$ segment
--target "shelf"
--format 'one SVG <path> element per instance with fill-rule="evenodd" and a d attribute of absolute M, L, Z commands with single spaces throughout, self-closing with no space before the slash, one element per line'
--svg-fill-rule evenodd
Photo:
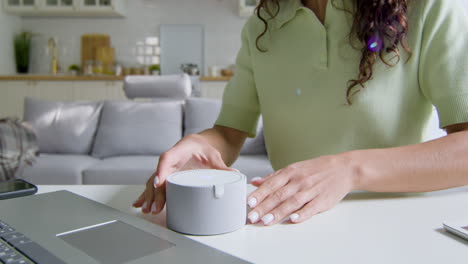
<path fill-rule="evenodd" d="M 5 12 L 22 16 L 27 16 L 64 17 L 70 17 L 68 16 L 77 17 L 125 17 L 127 6 L 127 0 L 109 0 L 108 4 L 104 5 L 99 5 L 100 2 L 96 2 L 92 5 L 88 5 L 82 0 L 72 0 L 66 5 L 61 4 L 61 2 L 54 2 L 55 5 L 48 3 L 47 0 L 28 0 L 33 4 L 23 4 L 27 0 L 18 1 L 17 4 L 11 4 L 6 0 L 3 3 L 3 8 Z"/>
<path fill-rule="evenodd" d="M 221 82 L 225 81 L 229 81 L 232 77 L 213 77 L 203 76 L 199 79 L 202 81 L 211 81 L 215 82 L 217 81 Z"/>
<path fill-rule="evenodd" d="M 5 76 L 0 76 L 0 80 L 7 81 L 122 81 L 125 77 L 117 76 L 84 76 L 62 75 L 8 75 L 3 75 Z"/>
<path fill-rule="evenodd" d="M 84 76 L 62 75 L 42 75 L 26 74 L 24 75 L 0 75 L 0 81 L 123 81 L 124 77 L 120 76 Z M 232 77 L 208 77 L 204 76 L 200 78 L 200 81 L 205 82 L 225 82 L 229 81 Z"/>

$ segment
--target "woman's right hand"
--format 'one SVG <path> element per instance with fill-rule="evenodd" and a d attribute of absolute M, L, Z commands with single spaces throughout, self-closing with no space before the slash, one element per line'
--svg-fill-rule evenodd
<path fill-rule="evenodd" d="M 160 156 L 156 172 L 150 177 L 146 184 L 146 189 L 133 204 L 134 207 L 141 208 L 143 213 L 149 213 L 158 214 L 163 210 L 165 203 L 166 186 L 165 182 L 167 177 L 172 174 L 179 171 L 194 169 L 213 169 L 235 171 L 235 169 L 230 168 L 225 164 L 219 151 L 209 144 L 201 135 L 193 134 L 185 137 L 172 148 Z"/>

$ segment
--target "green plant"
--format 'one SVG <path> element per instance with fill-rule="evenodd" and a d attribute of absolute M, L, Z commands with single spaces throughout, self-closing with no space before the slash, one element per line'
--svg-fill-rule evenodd
<path fill-rule="evenodd" d="M 70 66 L 69 64 L 68 70 L 71 71 L 75 71 L 79 72 L 81 68 L 76 64 L 71 64 Z"/>
<path fill-rule="evenodd" d="M 149 71 L 151 72 L 156 71 L 160 71 L 160 65 L 158 64 L 154 64 L 149 66 Z"/>
<path fill-rule="evenodd" d="M 31 41 L 33 34 L 30 32 L 23 32 L 15 36 L 14 40 L 15 60 L 16 60 L 17 72 L 22 73 L 27 73 L 29 68 L 29 64 L 30 52 Z"/>

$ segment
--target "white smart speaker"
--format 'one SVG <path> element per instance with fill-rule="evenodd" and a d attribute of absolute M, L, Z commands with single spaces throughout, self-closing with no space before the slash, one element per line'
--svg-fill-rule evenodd
<path fill-rule="evenodd" d="M 167 224 L 168 228 L 181 233 L 196 235 L 214 235 L 226 233 L 234 231 L 244 226 L 246 222 L 246 176 L 238 172 L 215 170 L 190 170 L 172 174 L 167 179 L 166 188 Z"/>

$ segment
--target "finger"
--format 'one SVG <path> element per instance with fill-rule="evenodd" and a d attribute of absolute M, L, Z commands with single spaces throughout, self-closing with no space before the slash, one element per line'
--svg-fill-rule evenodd
<path fill-rule="evenodd" d="M 154 180 L 154 186 L 157 187 L 164 185 L 166 178 L 171 174 L 175 172 L 180 168 L 181 164 L 185 163 L 185 159 L 178 159 L 172 158 L 178 156 L 176 151 L 173 149 L 161 155 L 158 164 L 156 171 L 153 175 Z"/>
<path fill-rule="evenodd" d="M 259 204 L 267 197 L 272 193 L 273 193 L 288 183 L 289 178 L 287 174 L 279 173 L 274 175 L 276 176 L 271 176 L 262 183 L 259 188 L 250 194 L 247 200 L 248 201 L 248 205 L 252 208 L 254 208 Z"/>
<path fill-rule="evenodd" d="M 142 212 L 145 213 L 145 214 L 150 212 L 151 211 L 151 207 L 153 203 L 154 199 L 154 191 L 155 189 L 152 182 L 153 182 L 151 178 L 150 178 L 147 183 L 145 193 L 145 201 L 141 208 L 142 208 Z"/>
<path fill-rule="evenodd" d="M 255 186 L 258 187 L 262 184 L 267 180 L 275 176 L 284 172 L 284 169 L 282 169 L 277 171 L 276 171 L 267 175 L 268 176 L 262 177 L 254 177 L 251 181 L 250 183 Z"/>
<path fill-rule="evenodd" d="M 291 197 L 298 194 L 297 193 L 301 186 L 295 185 L 290 183 L 274 192 L 269 195 L 265 200 L 255 207 L 255 210 L 253 210 L 249 213 L 248 218 L 252 224 L 254 223 L 271 211 L 282 204 L 285 201 Z M 273 219 L 269 220 L 271 221 L 266 221 L 268 225 L 268 223 L 273 221 Z M 271 217 L 266 217 L 269 218 Z"/>
<path fill-rule="evenodd" d="M 213 169 L 222 170 L 232 171 L 239 172 L 237 169 L 231 168 L 226 165 L 220 153 L 216 151 L 214 151 L 208 155 L 208 163 L 209 163 L 211 168 Z"/>
<path fill-rule="evenodd" d="M 265 181 L 265 178 L 259 177 L 255 177 L 251 179 L 250 183 L 255 186 L 258 187 Z"/>
<path fill-rule="evenodd" d="M 134 207 L 136 208 L 140 208 L 143 204 L 145 200 L 145 198 L 144 191 L 133 204 Z"/>
<path fill-rule="evenodd" d="M 165 185 L 160 187 L 155 191 L 155 199 L 154 206 L 151 211 L 153 215 L 154 214 L 158 214 L 163 210 L 165 203 L 166 191 L 166 187 Z"/>
<path fill-rule="evenodd" d="M 309 194 L 305 192 L 299 192 L 292 196 L 280 205 L 271 211 L 262 218 L 263 224 L 268 226 L 273 225 L 277 223 L 290 216 L 305 206 L 309 202 L 315 198 L 314 194 Z M 293 216 L 294 219 L 297 216 Z"/>
<path fill-rule="evenodd" d="M 315 199 L 309 202 L 301 209 L 297 211 L 289 216 L 291 224 L 292 223 L 301 223 L 315 215 L 325 211 L 320 205 L 320 201 L 319 203 L 317 196 Z"/>

